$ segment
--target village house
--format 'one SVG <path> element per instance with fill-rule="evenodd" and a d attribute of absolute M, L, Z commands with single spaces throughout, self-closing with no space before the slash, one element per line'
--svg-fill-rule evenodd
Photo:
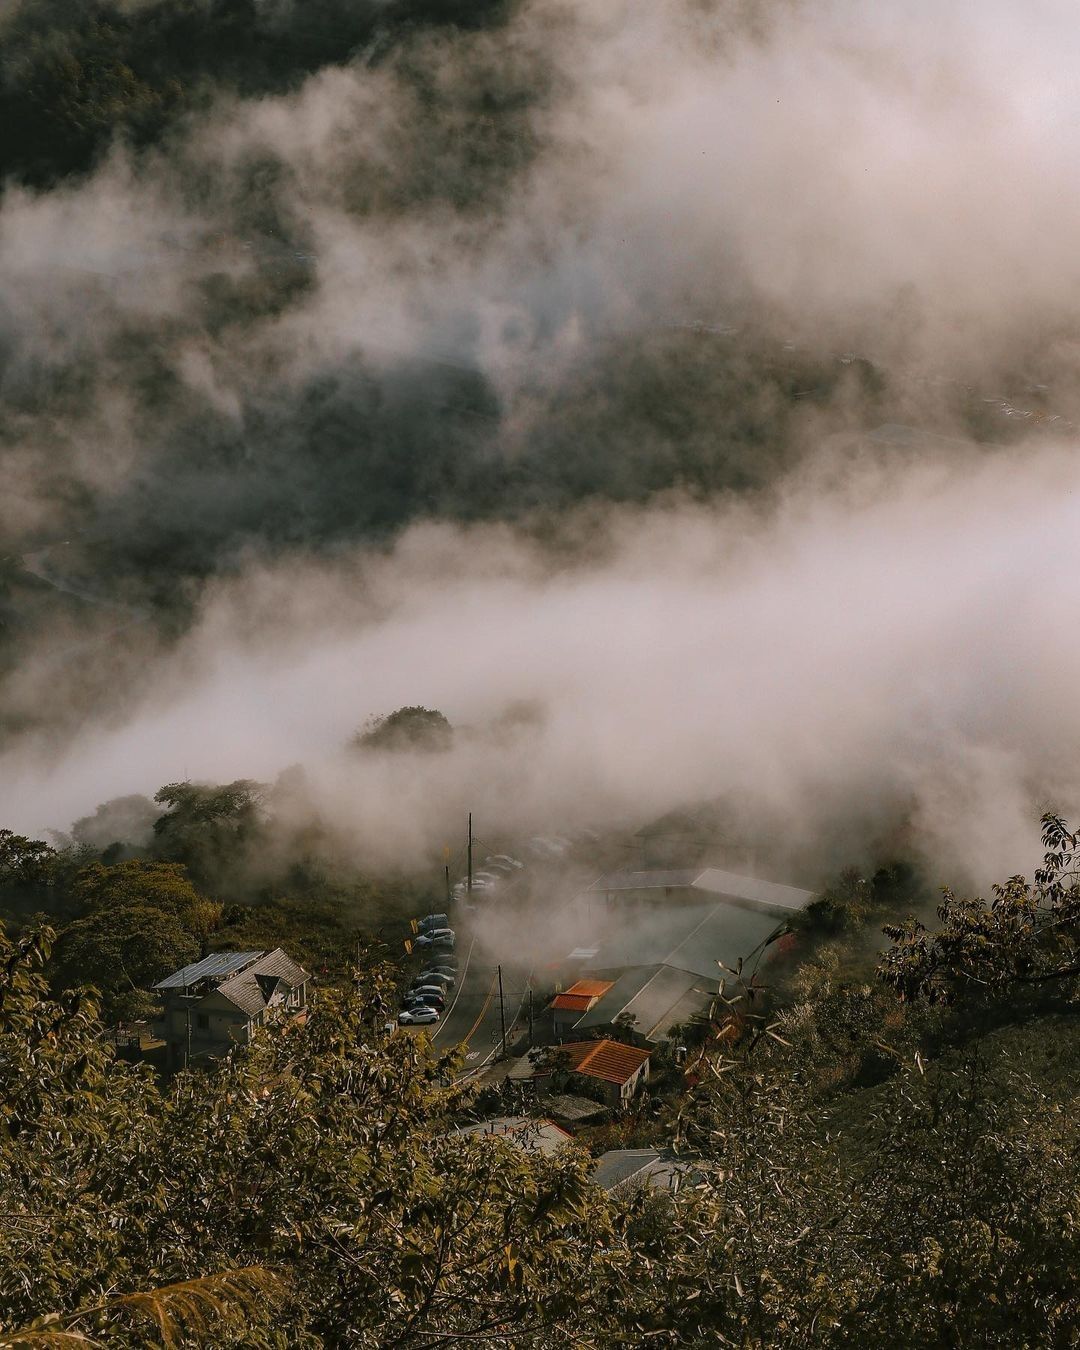
<path fill-rule="evenodd" d="M 612 1107 L 624 1107 L 648 1079 L 651 1051 L 605 1039 L 562 1044 L 557 1051 L 572 1077 L 584 1080 L 599 1090 L 606 1104 Z"/>
<path fill-rule="evenodd" d="M 625 870 L 605 874 L 595 880 L 583 893 L 585 898 L 602 902 L 609 909 L 677 903 L 694 903 L 706 900 L 722 901 L 731 906 L 785 919 L 805 907 L 814 898 L 812 892 L 791 886 L 739 875 L 711 867 Z"/>
<path fill-rule="evenodd" d="M 153 991 L 162 998 L 163 1010 L 155 1022 L 155 1032 L 166 1044 L 166 1067 L 171 1070 L 184 1067 L 193 1062 L 222 1057 L 238 1045 L 248 1044 L 255 1028 L 266 1023 L 268 1013 L 279 1008 L 298 1012 L 306 1006 L 308 974 L 287 956 L 281 948 L 268 951 L 218 952 L 175 972 L 153 986 Z"/>

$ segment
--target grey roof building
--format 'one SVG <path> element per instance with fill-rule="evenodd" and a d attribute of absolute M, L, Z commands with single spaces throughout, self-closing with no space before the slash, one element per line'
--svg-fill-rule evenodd
<path fill-rule="evenodd" d="M 634 1038 L 648 1044 L 655 1044 L 666 1039 L 671 1028 L 707 1011 L 716 997 L 719 975 L 714 963 L 714 974 L 710 977 L 664 964 L 634 966 L 618 971 L 599 972 L 613 981 L 611 987 L 573 1026 L 574 1037 L 615 1026 L 619 1019 L 631 1019 Z"/>
<path fill-rule="evenodd" d="M 289 958 L 282 949 L 216 953 L 176 971 L 152 987 L 162 997 L 163 1011 L 155 1023 L 156 1034 L 166 1042 L 166 1066 L 174 1069 L 199 1059 L 222 1057 L 238 1045 L 248 1043 L 255 1028 L 265 1022 L 267 1013 L 276 1008 L 299 1011 L 306 1006 L 307 972 Z"/>
<path fill-rule="evenodd" d="M 591 1177 L 595 1184 L 610 1192 L 641 1185 L 657 1191 L 677 1192 L 690 1172 L 690 1166 L 682 1161 L 668 1157 L 653 1149 L 628 1150 L 610 1150 L 599 1157 Z"/>
<path fill-rule="evenodd" d="M 580 944 L 553 967 L 556 995 L 550 1006 L 554 1038 L 595 1033 L 630 1019 L 634 1041 L 646 1047 L 668 1038 L 670 1028 L 708 1010 L 715 998 L 725 969 L 734 970 L 741 961 L 751 971 L 790 917 L 814 899 L 811 891 L 709 867 L 619 870 L 599 877 L 568 906 L 567 925 Z"/>
<path fill-rule="evenodd" d="M 813 892 L 790 886 L 743 876 L 710 867 L 684 869 L 619 871 L 601 876 L 587 888 L 589 894 L 604 894 L 611 901 L 623 896 L 658 899 L 670 898 L 673 892 L 683 893 L 680 898 L 690 898 L 687 892 L 696 893 L 702 897 L 714 896 L 736 905 L 782 917 L 801 909 L 813 899 Z"/>
<path fill-rule="evenodd" d="M 486 1120 L 454 1130 L 450 1137 L 502 1138 L 524 1151 L 549 1156 L 559 1151 L 573 1141 L 573 1137 L 550 1120 L 536 1119 L 525 1116 L 513 1116 Z"/>
<path fill-rule="evenodd" d="M 660 904 L 606 906 L 603 914 L 591 916 L 592 945 L 567 954 L 562 974 L 567 983 L 585 974 L 647 966 L 666 965 L 716 982 L 720 975 L 720 963 L 733 968 L 740 958 L 749 963 L 783 927 L 783 921 L 774 914 L 746 908 L 690 891 L 688 900 L 679 896 Z"/>
<path fill-rule="evenodd" d="M 571 1124 L 591 1119 L 605 1112 L 606 1108 L 602 1103 L 570 1093 L 552 1094 L 545 1095 L 543 1103 L 544 1109 L 553 1117 Z"/>

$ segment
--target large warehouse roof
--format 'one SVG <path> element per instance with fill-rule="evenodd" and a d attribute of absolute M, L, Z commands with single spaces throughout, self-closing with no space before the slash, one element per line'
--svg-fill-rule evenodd
<path fill-rule="evenodd" d="M 789 913 L 801 909 L 813 899 L 813 892 L 777 883 L 741 876 L 715 868 L 694 868 L 692 869 L 619 871 L 603 875 L 588 887 L 588 892 L 609 894 L 650 890 L 695 890 L 741 904 L 779 914 Z"/>
<path fill-rule="evenodd" d="M 719 962 L 734 969 L 740 957 L 748 963 L 777 931 L 781 923 L 775 915 L 703 896 L 700 901 L 672 899 L 670 903 L 643 908 L 635 906 L 625 917 L 612 912 L 587 959 L 590 973 L 644 966 L 667 965 L 716 981 L 721 973 Z"/>
<path fill-rule="evenodd" d="M 694 1014 L 705 1012 L 712 1002 L 718 986 L 719 971 L 715 969 L 711 979 L 667 965 L 634 966 L 619 973 L 607 993 L 585 1012 L 573 1029 L 577 1033 L 613 1024 L 623 1014 L 634 1017 L 633 1030 L 652 1042 L 664 1039 L 672 1026 L 687 1022 Z"/>

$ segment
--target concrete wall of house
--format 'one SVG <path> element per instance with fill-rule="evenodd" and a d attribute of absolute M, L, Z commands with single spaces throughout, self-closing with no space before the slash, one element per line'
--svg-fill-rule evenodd
<path fill-rule="evenodd" d="M 621 1100 L 625 1103 L 631 1099 L 648 1078 L 649 1062 L 645 1061 L 637 1071 L 621 1086 L 620 1093 Z"/>
<path fill-rule="evenodd" d="M 234 1045 L 245 1043 L 250 1037 L 251 1020 L 240 1009 L 214 992 L 201 999 L 188 1003 L 182 999 L 169 999 L 161 1022 L 162 1036 L 166 1043 L 166 1063 L 172 1069 L 182 1067 L 187 1059 L 189 1047 L 189 1015 L 190 1019 L 190 1054 L 192 1060 L 226 1054 Z"/>
<path fill-rule="evenodd" d="M 228 1044 L 243 1043 L 250 1039 L 251 1026 L 261 1018 L 250 1018 L 233 1004 L 216 993 L 210 993 L 193 1008 L 193 1017 L 200 1035 L 209 1041 Z"/>
<path fill-rule="evenodd" d="M 556 1039 L 567 1035 L 584 1015 L 583 1011 L 575 1010 L 553 1009 L 553 1031 Z"/>

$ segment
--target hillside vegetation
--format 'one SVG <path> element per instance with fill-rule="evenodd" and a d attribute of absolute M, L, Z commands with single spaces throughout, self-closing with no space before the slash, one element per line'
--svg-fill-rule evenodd
<path fill-rule="evenodd" d="M 459 1060 L 420 1037 L 385 1032 L 394 973 L 367 955 L 357 980 L 318 992 L 307 1020 L 276 1023 L 216 1072 L 181 1073 L 164 1085 L 148 1069 L 117 1062 L 102 1037 L 98 995 L 64 988 L 56 955 L 88 929 L 86 918 L 70 923 L 57 948 L 47 925 L 0 943 L 0 1181 L 7 1208 L 0 1258 L 0 1344 L 30 1344 L 39 1332 L 124 1344 L 452 1346 L 463 1341 L 531 1345 L 1066 1345 L 1080 1335 L 1080 1304 L 1071 1273 L 1080 1257 L 1076 1117 L 1080 1055 L 1073 1001 L 1080 990 L 1080 891 L 1075 878 L 1076 835 L 1048 818 L 1046 865 L 1031 885 L 1014 877 L 988 903 L 945 896 L 936 930 L 900 923 L 875 972 L 866 955 L 866 896 L 850 885 L 832 899 L 827 933 L 810 925 L 773 989 L 735 979 L 723 993 L 739 1035 L 705 1060 L 698 1086 L 650 1109 L 692 1172 L 679 1196 L 607 1195 L 588 1183 L 589 1156 L 575 1147 L 543 1159 L 496 1140 L 446 1137 L 469 1103 L 470 1087 L 448 1087 Z M 74 888 L 122 911 L 131 879 L 160 886 L 159 905 L 190 926 L 198 905 L 179 865 L 144 862 L 83 867 Z M 23 849 L 21 885 L 39 885 L 40 850 Z"/>

